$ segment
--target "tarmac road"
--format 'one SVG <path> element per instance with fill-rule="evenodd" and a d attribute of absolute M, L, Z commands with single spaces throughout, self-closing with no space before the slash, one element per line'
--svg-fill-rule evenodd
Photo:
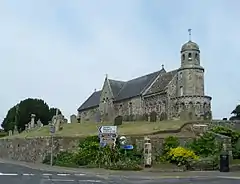
<path fill-rule="evenodd" d="M 81 172 L 68 172 L 64 173 L 63 171 L 49 171 L 42 169 L 37 169 L 9 163 L 0 163 L 0 184 L 96 184 L 94 183 L 103 184 L 166 184 L 170 183 L 179 184 L 192 184 L 190 183 L 199 184 L 229 184 L 227 183 L 236 184 L 240 184 L 240 174 L 236 173 L 235 175 L 223 174 L 225 175 L 208 174 L 204 175 L 204 173 L 198 174 L 199 173 L 189 175 L 185 174 L 172 173 L 171 175 L 166 175 L 163 173 L 154 173 L 156 174 L 144 173 L 132 174 L 128 172 L 128 174 L 119 173 L 115 174 L 111 174 L 107 173 L 97 174 L 93 172 L 85 172 L 82 169 Z"/>

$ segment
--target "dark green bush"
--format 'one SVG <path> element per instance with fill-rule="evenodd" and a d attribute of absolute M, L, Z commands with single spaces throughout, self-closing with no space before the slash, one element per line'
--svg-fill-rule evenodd
<path fill-rule="evenodd" d="M 139 170 L 141 169 L 142 153 L 138 152 L 136 149 L 127 151 L 121 149 L 118 143 L 114 149 L 108 147 L 101 148 L 99 145 L 99 140 L 97 136 L 92 136 L 80 141 L 77 152 L 61 152 L 55 156 L 53 164 L 56 165 L 68 167 L 77 167 L 81 166 L 92 167 L 98 167 L 110 169 Z M 44 163 L 49 164 L 50 162 L 50 158 L 49 156 L 45 158 Z"/>
<path fill-rule="evenodd" d="M 187 147 L 194 151 L 196 154 L 202 157 L 208 157 L 214 155 L 219 155 L 219 154 L 221 150 L 221 145 L 215 140 L 215 136 L 211 133 L 206 132 L 201 137 L 193 139 L 193 141 L 187 144 Z"/>
<path fill-rule="evenodd" d="M 217 126 L 213 128 L 212 127 L 212 131 L 219 134 L 227 136 L 231 138 L 232 150 L 233 155 L 233 159 L 240 159 L 240 141 L 239 143 L 240 136 L 240 132 L 238 132 L 234 130 L 227 127 L 221 126 Z"/>

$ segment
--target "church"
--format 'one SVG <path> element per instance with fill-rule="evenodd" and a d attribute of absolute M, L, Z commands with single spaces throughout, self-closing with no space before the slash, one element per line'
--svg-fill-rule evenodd
<path fill-rule="evenodd" d="M 211 97 L 206 95 L 204 89 L 204 69 L 200 63 L 200 50 L 198 44 L 194 42 L 190 38 L 188 42 L 182 45 L 181 50 L 180 67 L 174 70 L 168 71 L 165 70 L 163 64 L 161 70 L 127 81 L 121 81 L 110 79 L 106 75 L 102 89 L 98 91 L 94 91 L 89 97 L 78 109 L 78 115 L 81 121 L 89 121 L 93 122 L 110 121 L 118 116 L 122 116 L 124 121 L 137 121 L 146 120 L 150 121 L 150 117 L 153 113 L 155 116 L 155 121 L 178 119 L 190 120 L 199 119 L 211 119 Z"/>

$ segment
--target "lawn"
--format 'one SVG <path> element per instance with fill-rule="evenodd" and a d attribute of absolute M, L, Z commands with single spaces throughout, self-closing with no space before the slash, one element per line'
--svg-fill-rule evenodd
<path fill-rule="evenodd" d="M 158 131 L 169 130 L 174 130 L 178 129 L 187 122 L 184 121 L 176 120 L 173 121 L 149 122 L 125 122 L 120 126 L 118 126 L 118 133 L 121 135 L 135 135 L 150 134 Z M 98 128 L 99 126 L 108 125 L 112 125 L 112 123 L 100 123 L 84 122 L 86 123 L 74 124 L 64 124 L 63 126 L 63 130 L 59 131 L 55 133 L 56 136 L 77 137 L 82 137 L 92 135 L 97 135 L 98 133 Z M 29 132 L 22 132 L 21 134 L 5 137 L 3 138 L 18 138 L 31 137 L 48 136 L 50 135 L 49 130 L 49 126 L 43 126 L 45 127 L 33 129 Z"/>

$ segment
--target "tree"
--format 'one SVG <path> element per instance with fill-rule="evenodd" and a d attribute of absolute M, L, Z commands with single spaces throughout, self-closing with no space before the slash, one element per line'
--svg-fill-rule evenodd
<path fill-rule="evenodd" d="M 235 116 L 230 117 L 230 120 L 240 120 L 240 105 L 237 105 L 233 111 L 230 113 L 234 115 Z"/>
<path fill-rule="evenodd" d="M 17 104 L 9 110 L 7 114 L 2 123 L 2 127 L 3 127 L 5 132 L 6 131 L 13 130 L 15 125 L 17 125 L 17 127 L 20 132 L 24 130 L 25 130 L 25 125 L 30 122 L 31 118 L 31 114 L 35 114 L 36 116 L 36 120 L 40 119 L 43 124 L 46 125 L 48 124 L 49 120 L 51 120 L 53 116 L 54 116 L 56 112 L 56 108 L 49 108 L 49 107 L 46 102 L 40 99 L 35 99 L 29 98 L 24 100 Z M 58 113 L 61 113 L 60 109 Z"/>

